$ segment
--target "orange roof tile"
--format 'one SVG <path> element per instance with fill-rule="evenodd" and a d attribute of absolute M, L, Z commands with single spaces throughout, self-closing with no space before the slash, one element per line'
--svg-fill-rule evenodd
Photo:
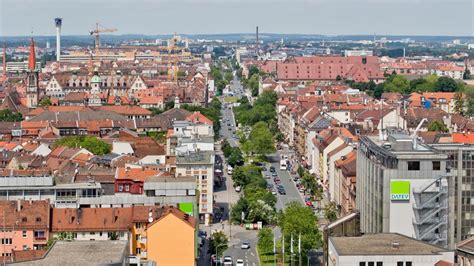
<path fill-rule="evenodd" d="M 474 133 L 453 133 L 452 136 L 453 142 L 456 143 L 474 143 Z"/>

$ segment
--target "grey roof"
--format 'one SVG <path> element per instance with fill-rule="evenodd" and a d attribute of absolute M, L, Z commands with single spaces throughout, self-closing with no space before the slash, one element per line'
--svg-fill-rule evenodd
<path fill-rule="evenodd" d="M 368 234 L 357 237 L 330 237 L 329 239 L 336 250 L 339 256 L 377 255 L 429 255 L 438 254 L 442 252 L 448 252 L 448 250 L 415 239 L 410 237 L 395 233 L 382 233 L 378 234 Z M 397 243 L 399 244 L 398 248 L 393 248 L 393 243 Z"/>
<path fill-rule="evenodd" d="M 328 128 L 331 124 L 331 122 L 327 119 L 322 116 L 320 116 L 314 120 L 309 126 L 310 129 L 324 129 Z"/>
<path fill-rule="evenodd" d="M 30 119 L 30 121 L 79 121 L 102 120 L 126 120 L 127 117 L 121 115 L 113 112 L 105 111 L 92 111 L 70 112 L 56 112 L 46 111 Z"/>
<path fill-rule="evenodd" d="M 179 164 L 213 164 L 214 162 L 213 157 L 214 151 L 202 151 L 198 152 L 193 152 L 182 154 L 176 156 L 176 163 Z"/>
<path fill-rule="evenodd" d="M 127 241 L 121 240 L 102 240 L 100 241 L 57 241 L 42 259 L 17 263 L 15 265 L 76 265 L 106 265 L 115 263 L 119 263 L 116 265 L 122 265 L 122 261 L 126 258 L 126 253 L 128 248 Z"/>

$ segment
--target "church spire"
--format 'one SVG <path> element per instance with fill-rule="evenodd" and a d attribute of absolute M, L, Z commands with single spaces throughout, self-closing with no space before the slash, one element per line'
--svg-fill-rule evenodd
<path fill-rule="evenodd" d="M 36 59 L 35 48 L 35 44 L 33 39 L 32 37 L 31 42 L 29 52 L 28 69 L 31 71 L 35 71 L 36 67 Z"/>

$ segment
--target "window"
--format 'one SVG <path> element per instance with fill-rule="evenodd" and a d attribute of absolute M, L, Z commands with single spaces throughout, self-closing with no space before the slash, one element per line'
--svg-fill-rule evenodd
<path fill-rule="evenodd" d="M 27 238 L 27 231 L 22 231 L 22 236 L 23 238 Z"/>
<path fill-rule="evenodd" d="M 123 191 L 123 185 L 119 185 L 119 190 L 118 188 L 119 192 L 121 192 Z"/>
<path fill-rule="evenodd" d="M 4 245 L 12 245 L 12 239 L 10 238 L 2 238 L 1 240 L 1 244 Z"/>
<path fill-rule="evenodd" d="M 383 262 L 378 262 L 377 261 L 376 266 L 383 266 Z"/>
<path fill-rule="evenodd" d="M 137 234 L 135 237 L 137 242 L 139 239 L 140 241 L 140 235 Z"/>
<path fill-rule="evenodd" d="M 95 232 L 90 232 L 90 235 L 95 235 Z"/>
<path fill-rule="evenodd" d="M 23 250 L 28 250 L 28 246 L 27 245 L 23 245 Z"/>
<path fill-rule="evenodd" d="M 431 170 L 440 170 L 441 168 L 441 166 L 440 161 L 433 161 L 432 163 L 432 167 L 433 169 Z"/>
<path fill-rule="evenodd" d="M 207 179 L 207 175 L 202 175 L 202 180 L 206 180 Z"/>
<path fill-rule="evenodd" d="M 141 223 L 136 223 L 136 228 L 139 229 L 142 227 Z"/>
<path fill-rule="evenodd" d="M 136 255 L 141 254 L 141 249 L 140 248 L 136 248 L 136 254 L 138 254 Z"/>
<path fill-rule="evenodd" d="M 359 266 L 366 266 L 366 263 L 364 262 L 359 262 Z"/>
<path fill-rule="evenodd" d="M 408 170 L 411 171 L 416 171 L 420 170 L 420 161 L 409 161 L 407 162 L 408 164 Z"/>
<path fill-rule="evenodd" d="M 397 264 L 397 266 L 402 266 L 405 264 L 401 261 L 398 261 Z"/>
<path fill-rule="evenodd" d="M 374 266 L 374 262 L 368 262 L 368 266 Z"/>
<path fill-rule="evenodd" d="M 130 186 L 131 185 L 127 184 L 125 186 L 125 191 L 129 191 L 130 190 Z"/>
<path fill-rule="evenodd" d="M 412 262 L 411 261 L 407 261 L 406 263 L 405 261 L 405 266 L 412 266 Z"/>

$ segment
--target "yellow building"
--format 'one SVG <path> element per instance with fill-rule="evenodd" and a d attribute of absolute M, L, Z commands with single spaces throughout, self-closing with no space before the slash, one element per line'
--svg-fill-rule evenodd
<path fill-rule="evenodd" d="M 195 217 L 189 215 L 173 207 L 167 207 L 163 208 L 142 206 L 137 209 L 137 205 L 134 209 L 134 222 L 131 232 L 130 251 L 137 259 L 151 261 L 155 261 L 157 265 L 195 265 L 196 252 L 196 224 Z"/>

